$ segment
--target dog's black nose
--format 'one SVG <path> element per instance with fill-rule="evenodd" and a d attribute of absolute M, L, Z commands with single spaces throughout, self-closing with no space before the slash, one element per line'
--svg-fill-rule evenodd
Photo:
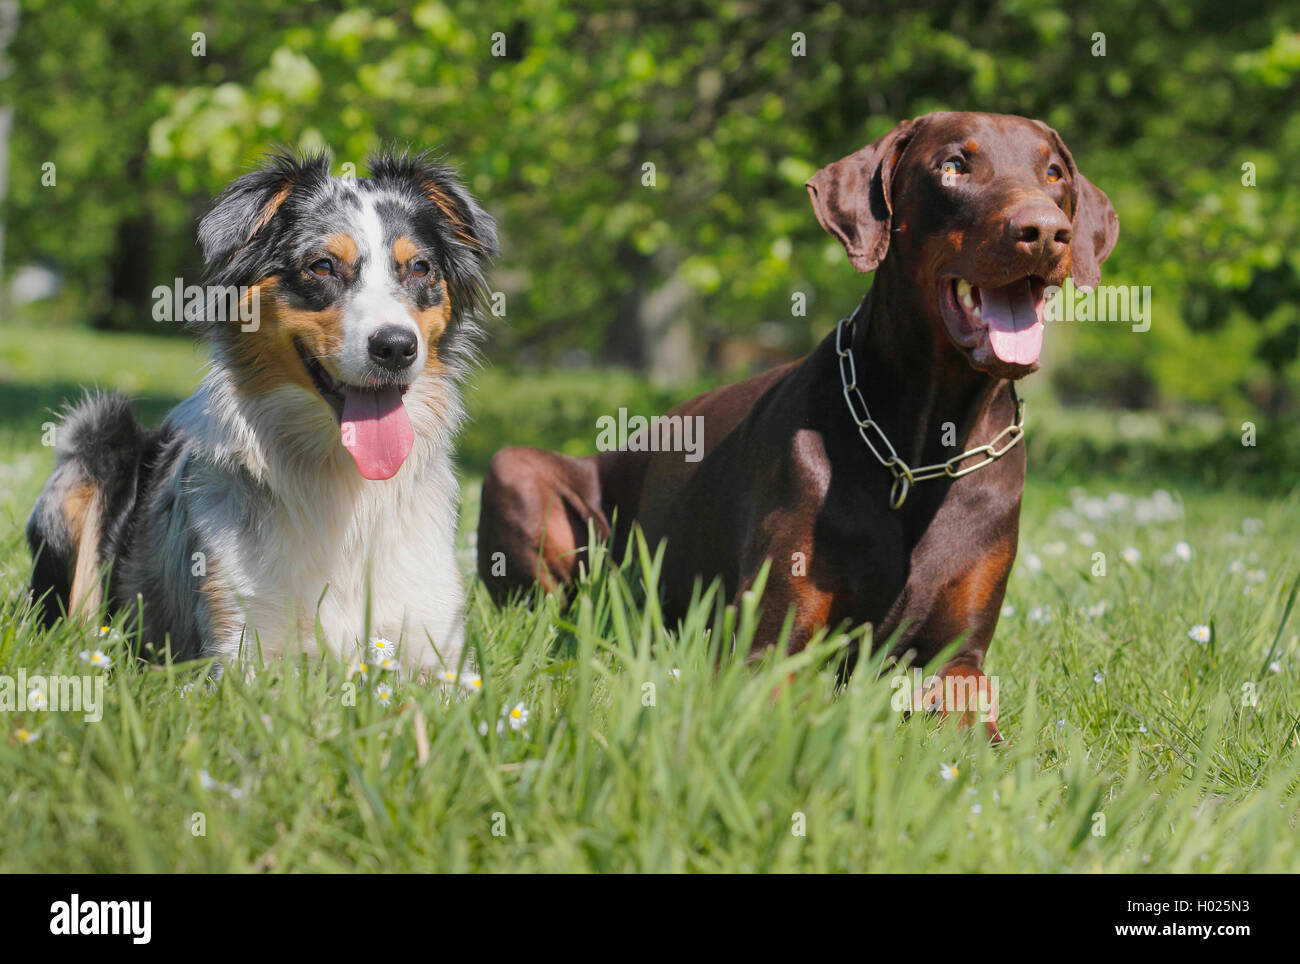
<path fill-rule="evenodd" d="M 417 356 L 418 344 L 416 334 L 408 328 L 396 325 L 389 325 L 375 331 L 369 338 L 368 347 L 370 358 L 381 367 L 394 371 L 401 371 L 411 366 Z"/>

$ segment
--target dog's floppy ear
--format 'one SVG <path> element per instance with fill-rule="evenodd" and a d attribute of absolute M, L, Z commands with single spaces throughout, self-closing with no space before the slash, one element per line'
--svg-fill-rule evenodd
<path fill-rule="evenodd" d="M 1100 265 L 1109 256 L 1117 241 L 1119 230 L 1119 218 L 1106 194 L 1077 172 L 1075 178 L 1077 197 L 1074 221 L 1074 237 L 1071 245 L 1072 257 L 1071 275 L 1079 287 L 1094 289 L 1100 281 Z"/>
<path fill-rule="evenodd" d="M 257 279 L 242 278 L 243 270 L 252 259 L 241 257 L 268 229 L 291 195 L 329 176 L 330 158 L 327 153 L 300 157 L 288 151 L 280 151 L 269 155 L 258 169 L 237 179 L 216 200 L 212 208 L 199 224 L 198 237 L 210 274 L 229 283 L 241 283 Z"/>
<path fill-rule="evenodd" d="M 861 272 L 870 272 L 878 266 L 888 252 L 892 211 L 891 183 L 895 163 L 915 133 L 916 121 L 903 121 L 887 134 L 854 153 L 823 168 L 806 183 L 815 213 L 823 228 L 843 244 L 854 267 Z"/>
<path fill-rule="evenodd" d="M 462 184 L 452 168 L 440 163 L 427 153 L 415 155 L 390 153 L 371 159 L 370 166 L 372 179 L 407 191 L 418 203 L 429 206 L 431 227 L 442 245 L 442 271 L 452 295 L 453 310 L 471 310 L 483 296 L 483 274 L 490 260 L 500 254 L 495 221 L 479 205 Z"/>
<path fill-rule="evenodd" d="M 1071 275 L 1077 286 L 1091 290 L 1100 282 L 1100 267 L 1115 246 L 1119 231 L 1119 218 L 1107 196 L 1080 173 L 1070 152 L 1057 132 L 1045 124 L 1041 124 L 1052 140 L 1069 170 L 1074 204 Z"/>

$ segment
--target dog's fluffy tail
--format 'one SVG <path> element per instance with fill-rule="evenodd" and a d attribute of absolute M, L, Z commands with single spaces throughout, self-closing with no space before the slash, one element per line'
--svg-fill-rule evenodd
<path fill-rule="evenodd" d="M 105 568 L 111 561 L 135 506 L 140 461 L 144 450 L 144 434 L 127 399 L 118 393 L 87 393 L 77 404 L 69 408 L 56 432 L 56 465 L 28 520 L 27 537 L 34 561 L 31 589 L 33 603 L 42 610 L 43 623 L 48 627 L 62 614 L 91 616 L 104 601 Z"/>

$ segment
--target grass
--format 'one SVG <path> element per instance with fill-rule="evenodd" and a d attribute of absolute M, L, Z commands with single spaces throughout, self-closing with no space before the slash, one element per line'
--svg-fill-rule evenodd
<path fill-rule="evenodd" d="M 646 551 L 623 567 L 602 556 L 570 608 L 552 598 L 497 611 L 474 589 L 467 633 L 481 692 L 394 680 L 391 701 L 337 663 L 282 663 L 208 687 L 201 666 L 149 666 L 130 659 L 127 640 L 74 624 L 38 631 L 20 605 L 28 565 L 20 529 L 52 459 L 39 434 L 57 392 L 79 379 L 115 385 L 131 377 L 157 414 L 191 387 L 200 361 L 186 342 L 74 334 L 0 334 L 0 387 L 9 402 L 0 429 L 0 674 L 94 673 L 78 654 L 101 647 L 110 658 L 102 721 L 49 712 L 0 713 L 0 772 L 8 816 L 0 830 L 0 871 L 1207 871 L 1299 870 L 1297 744 L 1300 612 L 1291 614 L 1300 496 L 1156 475 L 1100 475 L 1032 458 L 1019 558 L 986 670 L 1000 679 L 1004 746 L 991 748 L 977 735 L 927 717 L 904 719 L 891 706 L 894 689 L 864 666 L 838 691 L 832 666 L 844 637 L 827 638 L 799 657 L 743 660 L 754 612 L 725 613 L 704 599 L 681 628 L 664 626 L 654 601 L 655 560 Z M 491 372 L 470 395 L 476 430 L 506 423 L 516 401 L 534 418 L 561 379 L 524 379 Z M 619 404 L 647 405 L 652 389 L 590 375 L 590 410 L 564 414 L 574 427 Z M 464 531 L 474 530 L 476 455 L 468 463 Z M 740 656 L 715 652 L 735 628 Z M 528 716 L 518 730 L 502 715 L 520 704 Z M 1205 644 L 1188 635 L 1198 625 L 1213 627 Z M 484 451 L 520 437 L 473 441 Z M 1105 576 L 1095 570 L 1094 552 L 1106 553 Z M 33 359 L 56 358 L 54 374 Z"/>

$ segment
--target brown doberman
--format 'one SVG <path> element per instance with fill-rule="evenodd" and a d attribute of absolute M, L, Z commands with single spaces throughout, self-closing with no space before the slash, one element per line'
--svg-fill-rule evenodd
<path fill-rule="evenodd" d="M 956 652 L 939 673 L 950 689 L 994 697 L 983 718 L 990 736 L 998 739 L 995 692 L 980 670 L 998 619 L 1016 547 L 1026 464 L 1014 381 L 1038 368 L 1046 290 L 1072 276 L 1078 286 L 1092 289 L 1118 236 L 1118 219 L 1106 195 L 1084 178 L 1057 132 L 1038 121 L 1007 115 L 941 112 L 902 122 L 879 140 L 818 172 L 807 184 L 817 219 L 845 248 L 855 269 L 877 275 L 859 307 L 806 358 L 689 400 L 669 416 L 702 416 L 703 456 L 690 461 L 679 451 L 609 451 L 582 459 L 522 446 L 497 452 L 484 482 L 478 540 L 479 573 L 497 601 L 538 581 L 548 589 L 574 581 L 586 550 L 588 521 L 620 551 L 635 521 L 653 546 L 666 539 L 661 585 L 667 619 L 679 618 L 698 580 L 719 577 L 730 600 L 751 586 L 765 560 L 772 561 L 755 645 L 773 646 L 793 611 L 787 649 L 798 652 L 820 627 L 871 624 L 876 644 L 893 641 L 892 656 L 923 666 L 956 640 Z M 942 702 L 933 686 L 924 704 L 973 718 L 966 705 Z"/>

